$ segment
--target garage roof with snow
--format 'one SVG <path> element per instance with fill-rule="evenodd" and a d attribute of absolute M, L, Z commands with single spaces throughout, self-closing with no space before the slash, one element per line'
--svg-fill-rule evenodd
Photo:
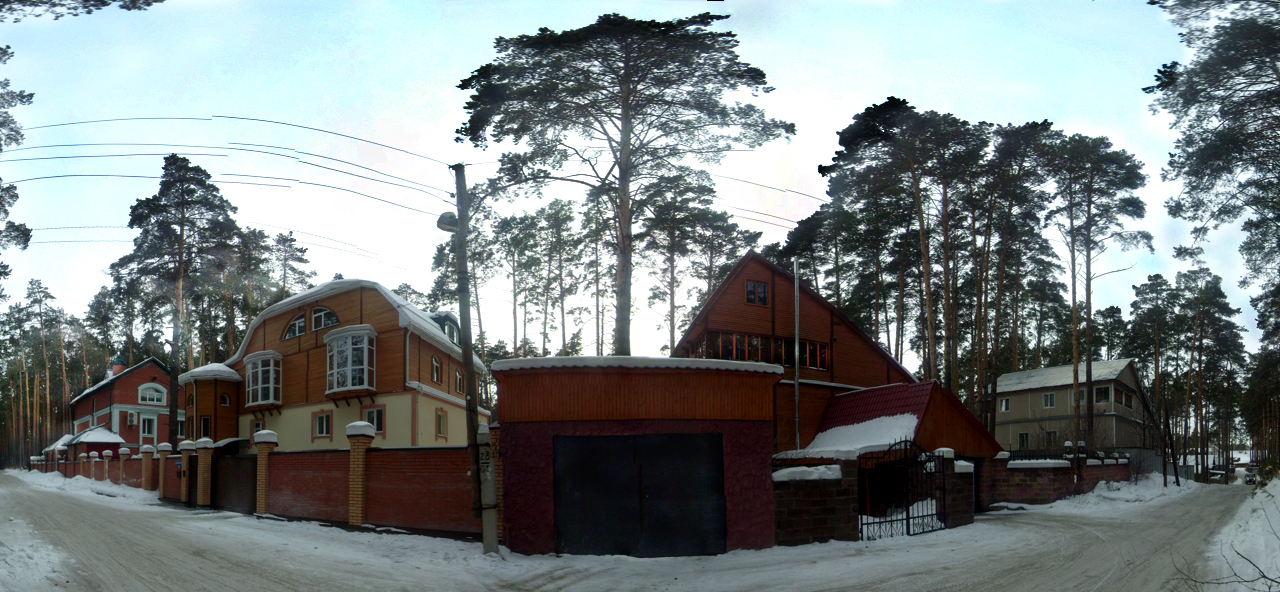
<path fill-rule="evenodd" d="M 121 444 L 125 443 L 124 439 L 104 426 L 99 426 L 85 431 L 78 434 L 66 442 L 65 445 L 69 446 L 77 444 L 98 444 L 102 443 L 111 444 Z"/>

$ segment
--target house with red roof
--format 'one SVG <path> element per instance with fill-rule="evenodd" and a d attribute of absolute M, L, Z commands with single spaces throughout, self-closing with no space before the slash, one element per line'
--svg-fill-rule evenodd
<path fill-rule="evenodd" d="M 124 446 L 136 448 L 168 441 L 169 395 L 169 370 L 162 362 L 150 357 L 126 369 L 123 357 L 117 355 L 103 380 L 88 388 L 69 402 L 73 425 L 73 434 L 80 434 L 96 427 L 103 427 L 122 438 Z M 185 415 L 180 405 L 178 413 L 179 438 L 184 437 L 183 431 Z"/>

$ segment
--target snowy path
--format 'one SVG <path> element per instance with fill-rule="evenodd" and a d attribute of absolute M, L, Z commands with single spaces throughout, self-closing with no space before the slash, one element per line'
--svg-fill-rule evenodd
<path fill-rule="evenodd" d="M 714 557 L 639 559 L 624 557 L 482 556 L 478 544 L 426 537 L 353 532 L 306 523 L 282 523 L 218 512 L 191 512 L 73 490 L 64 492 L 35 488 L 8 474 L 0 473 L 0 543 L 26 525 L 33 540 L 16 539 L 27 552 L 8 567 L 0 556 L 0 591 L 95 590 L 511 590 L 515 591 L 814 590 L 1079 590 L 1169 590 L 1175 561 L 1182 566 L 1203 556 L 1206 543 L 1234 514 L 1250 488 L 1199 486 L 1172 494 L 1156 488 L 1101 491 L 1048 506 L 980 515 L 976 525 L 914 537 L 734 552 Z M 28 566 L 13 579 L 23 560 Z"/>

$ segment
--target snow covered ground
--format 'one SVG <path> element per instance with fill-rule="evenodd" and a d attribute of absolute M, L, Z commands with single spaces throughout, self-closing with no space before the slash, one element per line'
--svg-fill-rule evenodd
<path fill-rule="evenodd" d="M 1256 488 L 1251 497 L 1243 502 L 1230 522 L 1213 538 L 1208 547 L 1206 559 L 1212 566 L 1205 574 L 1216 581 L 1232 583 L 1214 588 L 1227 591 L 1248 590 L 1280 590 L 1280 480 L 1273 480 L 1265 487 Z"/>
<path fill-rule="evenodd" d="M 717 556 L 646 559 L 616 556 L 525 556 L 504 551 L 500 556 L 483 556 L 478 543 L 439 538 L 344 529 L 307 522 L 281 522 L 216 511 L 194 511 L 156 503 L 149 492 L 81 479 L 8 471 L 0 475 L 0 541 L 22 554 L 0 553 L 0 591 L 89 590 L 404 590 L 625 591 L 854 590 L 1162 590 L 1176 574 L 1170 557 L 1196 559 L 1204 554 L 1204 542 L 1224 524 L 1247 493 L 1244 488 L 1190 485 L 1179 489 L 1159 488 L 1159 482 L 1103 484 L 1089 494 L 1051 504 L 979 515 L 974 525 L 917 536 L 732 552 Z"/>

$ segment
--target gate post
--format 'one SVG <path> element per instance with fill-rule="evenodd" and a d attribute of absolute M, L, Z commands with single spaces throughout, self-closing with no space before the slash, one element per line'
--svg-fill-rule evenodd
<path fill-rule="evenodd" d="M 375 428 L 371 423 L 359 421 L 351 423 L 346 426 L 346 435 L 349 441 L 350 448 L 349 459 L 349 498 L 348 523 L 355 526 L 360 526 L 364 523 L 366 506 L 366 453 L 375 435 Z"/>
<path fill-rule="evenodd" d="M 151 467 L 155 449 L 150 445 L 145 445 L 140 448 L 142 459 L 141 482 L 141 488 L 145 491 L 151 490 Z"/>
<path fill-rule="evenodd" d="M 113 457 L 112 451 L 107 450 L 102 453 L 104 464 L 104 468 L 102 480 L 110 483 L 110 462 Z"/>
<path fill-rule="evenodd" d="M 256 481 L 256 504 L 255 511 L 256 515 L 263 515 L 268 514 L 268 508 L 269 482 L 268 478 L 269 462 L 269 457 L 276 447 L 278 442 L 277 433 L 267 430 L 260 430 L 253 435 L 253 440 L 256 447 L 257 462 Z"/>
<path fill-rule="evenodd" d="M 208 437 L 197 440 L 195 444 L 199 460 L 197 471 L 197 496 L 196 503 L 198 507 L 208 507 L 211 503 L 211 465 L 214 442 Z"/>
<path fill-rule="evenodd" d="M 158 486 L 157 490 L 159 498 L 163 498 L 165 487 L 166 461 L 167 457 L 171 455 L 172 451 L 172 445 L 168 443 L 161 443 L 156 447 L 159 452 L 160 460 L 158 471 Z"/>
<path fill-rule="evenodd" d="M 94 451 L 94 452 L 89 453 L 90 465 L 90 473 L 89 477 L 91 481 L 97 480 L 97 475 L 96 467 L 100 456 L 98 452 Z"/>
<path fill-rule="evenodd" d="M 195 443 L 190 440 L 184 440 L 178 444 L 181 457 L 181 469 L 179 472 L 181 483 L 180 501 L 185 504 L 189 502 L 189 459 L 195 449 Z"/>

